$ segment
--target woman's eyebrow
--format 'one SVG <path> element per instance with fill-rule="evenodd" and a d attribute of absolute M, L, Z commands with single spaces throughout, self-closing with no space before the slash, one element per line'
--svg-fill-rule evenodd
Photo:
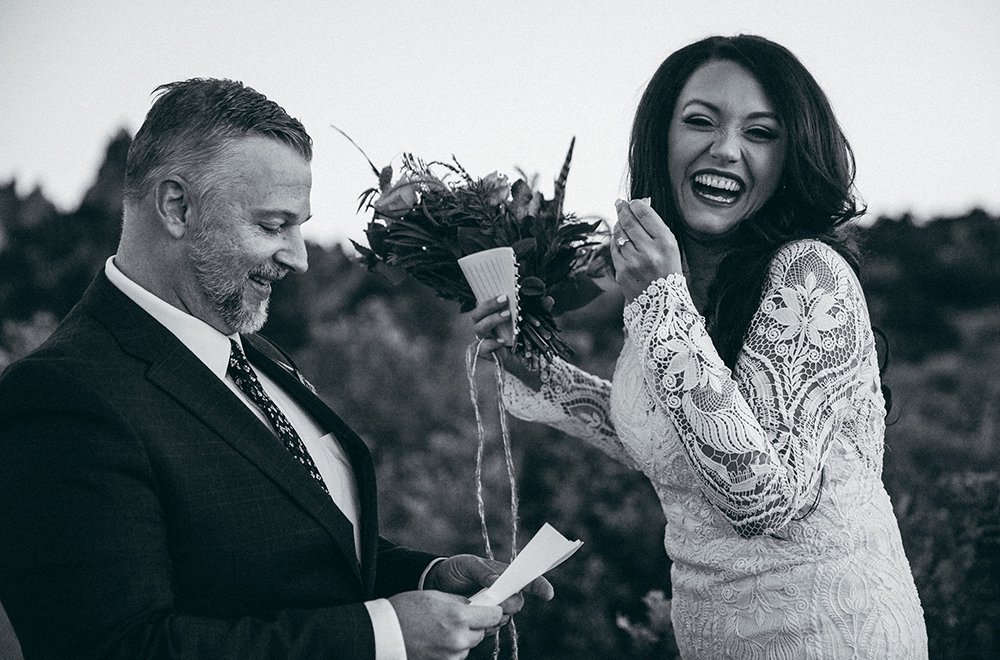
<path fill-rule="evenodd" d="M 781 124 L 779 116 L 775 112 L 761 110 L 749 113 L 745 119 L 759 119 L 763 118 L 773 120 Z M 716 105 L 710 102 L 696 98 L 685 103 L 682 109 L 686 109 L 693 105 L 700 105 L 718 114 L 721 113 L 721 109 Z"/>

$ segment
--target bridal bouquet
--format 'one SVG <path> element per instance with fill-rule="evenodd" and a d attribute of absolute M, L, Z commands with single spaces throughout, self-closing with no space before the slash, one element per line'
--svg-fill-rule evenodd
<path fill-rule="evenodd" d="M 495 172 L 481 178 L 471 175 L 453 158 L 451 162 L 427 162 L 405 153 L 396 179 L 391 165 L 379 170 L 368 160 L 378 178 L 378 185 L 361 193 L 359 209 L 371 209 L 374 214 L 366 229 L 368 247 L 352 241 L 366 265 L 396 281 L 408 275 L 431 287 L 442 298 L 459 302 L 463 312 L 471 310 L 480 299 L 506 291 L 511 302 L 513 350 L 537 365 L 555 356 L 568 357 L 573 352 L 559 336 L 554 315 L 586 305 L 602 291 L 592 279 L 602 271 L 604 262 L 597 254 L 604 242 L 598 232 L 599 222 L 586 222 L 563 212 L 563 197 L 573 149 L 572 141 L 560 174 L 555 182 L 553 199 L 547 199 L 522 177 L 511 185 L 506 176 Z M 490 289 L 484 278 L 510 282 Z"/>
<path fill-rule="evenodd" d="M 560 335 L 553 315 L 581 307 L 602 293 L 594 279 L 603 273 L 607 263 L 605 238 L 598 230 L 601 221 L 587 222 L 563 211 L 563 200 L 575 139 L 569 149 L 549 200 L 523 175 L 511 185 L 506 176 L 495 172 L 479 178 L 468 173 L 457 160 L 425 162 L 411 154 L 404 154 L 397 178 L 391 165 L 378 170 L 368 158 L 379 184 L 361 193 L 359 210 L 370 209 L 374 213 L 366 228 L 367 246 L 352 241 L 366 266 L 397 282 L 407 275 L 432 288 L 439 297 L 460 303 L 462 311 L 469 311 L 480 301 L 505 293 L 510 303 L 512 325 L 502 337 L 535 368 L 557 356 L 567 358 L 573 353 Z M 486 436 L 479 410 L 475 373 L 475 344 L 466 353 L 467 374 L 477 423 L 476 500 L 487 557 L 493 558 L 483 499 L 482 472 Z M 506 411 L 503 405 L 501 368 L 497 360 L 496 373 L 501 432 L 510 491 L 511 559 L 517 554 L 518 500 Z M 517 658 L 516 630 L 511 621 L 512 653 Z M 500 651 L 498 638 L 493 657 Z"/>

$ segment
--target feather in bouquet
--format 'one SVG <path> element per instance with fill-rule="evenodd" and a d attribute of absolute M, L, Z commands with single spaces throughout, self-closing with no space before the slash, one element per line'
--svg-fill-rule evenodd
<path fill-rule="evenodd" d="M 523 178 L 510 185 L 506 177 L 495 172 L 482 178 L 471 176 L 456 160 L 425 162 L 410 154 L 404 154 L 399 175 L 394 181 L 391 165 L 379 170 L 368 160 L 378 178 L 378 186 L 361 193 L 359 209 L 372 208 L 373 216 L 366 229 L 368 247 L 352 241 L 367 266 L 397 281 L 404 273 L 431 287 L 442 298 L 459 302 L 463 311 L 470 311 L 484 297 L 507 291 L 512 304 L 513 350 L 537 366 L 555 356 L 568 357 L 573 351 L 559 335 L 554 315 L 581 307 L 602 293 L 593 278 L 601 272 L 599 221 L 587 222 L 563 211 L 563 199 L 575 138 L 555 183 L 553 199 L 547 199 Z"/>

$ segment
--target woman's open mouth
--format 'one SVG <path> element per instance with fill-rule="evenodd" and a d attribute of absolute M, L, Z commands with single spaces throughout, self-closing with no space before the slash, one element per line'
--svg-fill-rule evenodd
<path fill-rule="evenodd" d="M 692 179 L 691 188 L 696 197 L 714 204 L 729 206 L 736 202 L 744 189 L 744 184 L 738 178 L 712 173 L 703 173 L 695 174 Z"/>

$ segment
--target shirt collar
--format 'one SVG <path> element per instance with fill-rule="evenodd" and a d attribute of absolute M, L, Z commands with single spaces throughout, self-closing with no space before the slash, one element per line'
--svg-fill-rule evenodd
<path fill-rule="evenodd" d="M 242 343 L 238 334 L 226 335 L 203 321 L 164 301 L 129 278 L 116 267 L 113 256 L 108 258 L 105 265 L 105 274 L 111 283 L 168 330 L 179 340 L 220 379 L 225 379 L 231 350 L 230 339 L 235 340 L 242 350 Z"/>

